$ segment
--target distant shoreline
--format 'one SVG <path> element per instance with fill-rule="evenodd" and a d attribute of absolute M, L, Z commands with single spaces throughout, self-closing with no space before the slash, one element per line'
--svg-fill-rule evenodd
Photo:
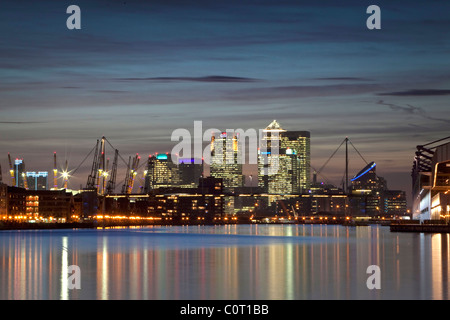
<path fill-rule="evenodd" d="M 194 225 L 225 225 L 248 224 L 253 224 L 257 225 L 264 224 L 293 225 L 338 225 L 354 227 L 355 226 L 366 226 L 370 224 L 377 224 L 387 226 L 391 223 L 363 223 L 328 221 L 301 222 L 303 221 L 288 223 L 279 222 L 263 223 L 259 222 L 257 223 L 253 223 L 246 221 L 237 221 L 233 223 L 201 222 L 194 222 L 188 223 L 184 222 L 174 223 L 173 221 L 167 222 L 160 221 L 142 222 L 144 221 L 136 222 L 127 222 L 123 221 L 119 222 L 108 222 L 92 220 L 94 221 L 78 222 L 58 222 L 53 223 L 39 222 L 34 223 L 14 222 L 0 222 L 0 231 L 29 230 L 56 230 L 61 229 L 102 228 L 125 227 L 165 226 Z"/>

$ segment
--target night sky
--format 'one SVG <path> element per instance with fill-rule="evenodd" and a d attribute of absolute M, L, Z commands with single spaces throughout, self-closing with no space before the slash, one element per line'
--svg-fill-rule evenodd
<path fill-rule="evenodd" d="M 145 158 L 154 152 L 169 152 L 176 143 L 169 140 L 173 130 L 183 128 L 193 131 L 194 120 L 203 121 L 203 128 L 235 129 L 264 128 L 275 118 L 286 130 L 306 130 L 311 132 L 311 165 L 318 170 L 347 135 L 367 162 L 377 162 L 377 173 L 387 179 L 389 188 L 410 191 L 410 172 L 416 145 L 447 137 L 450 132 L 450 1 L 341 1 L 329 0 L 307 1 L 292 0 L 238 1 L 206 0 L 188 1 L 16 1 L 2 0 L 0 4 L 0 158 L 4 181 L 9 183 L 7 155 L 24 158 L 28 171 L 52 171 L 53 151 L 57 151 L 59 166 L 68 160 L 70 169 L 75 169 L 104 134 L 125 159 L 137 152 Z M 318 178 L 339 185 L 344 172 L 343 152 L 338 152 Z M 70 30 L 66 28 L 67 6 L 75 4 L 81 8 L 81 30 Z M 381 30 L 370 30 L 366 28 L 367 6 L 375 4 L 381 8 Z M 93 160 L 87 159 L 70 180 L 69 187 L 76 188 L 85 184 Z M 366 164 L 351 148 L 350 175 L 356 174 Z"/>

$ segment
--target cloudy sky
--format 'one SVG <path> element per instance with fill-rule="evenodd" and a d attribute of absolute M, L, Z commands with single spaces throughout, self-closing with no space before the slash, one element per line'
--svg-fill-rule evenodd
<path fill-rule="evenodd" d="M 409 1 L 319 0 L 315 1 L 281 0 L 111 1 L 17 1 L 3 0 L 0 4 L 0 160 L 4 182 L 9 182 L 7 153 L 25 159 L 29 171 L 52 170 L 52 152 L 57 151 L 59 164 L 68 159 L 70 169 L 79 168 L 68 186 L 75 188 L 85 184 L 92 160 L 80 164 L 101 136 L 105 135 L 125 159 L 136 153 L 147 156 L 155 152 L 170 152 L 175 143 L 170 140 L 171 132 L 179 127 L 193 131 L 193 121 L 203 121 L 203 128 L 238 129 L 263 128 L 276 118 L 286 130 L 307 130 L 311 132 L 311 165 L 319 169 L 347 135 L 366 160 L 377 162 L 377 173 L 387 178 L 390 189 L 410 190 L 410 171 L 416 145 L 450 136 L 450 66 L 450 1 Z M 344 170 L 343 154 L 338 153 L 322 172 L 328 183 L 340 184 Z M 81 30 L 68 30 L 66 7 L 76 3 L 81 9 Z M 381 9 L 381 30 L 368 30 L 366 7 L 376 3 Z M 356 174 L 366 163 L 355 153 L 351 153 L 350 175 Z"/>

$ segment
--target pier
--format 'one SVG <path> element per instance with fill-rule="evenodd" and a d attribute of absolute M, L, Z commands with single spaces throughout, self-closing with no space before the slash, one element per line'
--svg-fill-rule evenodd
<path fill-rule="evenodd" d="M 450 233 L 450 225 L 446 221 L 438 220 L 429 220 L 421 222 L 413 220 L 414 221 L 393 222 L 390 226 L 390 232 L 413 232 L 434 233 Z"/>

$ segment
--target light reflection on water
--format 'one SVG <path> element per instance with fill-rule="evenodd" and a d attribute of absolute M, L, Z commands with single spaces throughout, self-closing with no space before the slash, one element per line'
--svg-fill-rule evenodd
<path fill-rule="evenodd" d="M 302 299 L 449 299 L 449 247 L 450 239 L 448 234 L 391 233 L 388 228 L 379 226 L 354 227 L 315 225 L 229 225 L 225 226 L 192 226 L 104 229 L 4 231 L 0 233 L 0 299 L 231 299 L 275 299 L 279 300 Z M 381 290 L 369 290 L 366 285 L 368 276 L 366 272 L 368 265 L 379 265 L 381 270 Z M 81 289 L 69 289 L 67 281 L 69 265 L 78 265 L 81 271 Z"/>

